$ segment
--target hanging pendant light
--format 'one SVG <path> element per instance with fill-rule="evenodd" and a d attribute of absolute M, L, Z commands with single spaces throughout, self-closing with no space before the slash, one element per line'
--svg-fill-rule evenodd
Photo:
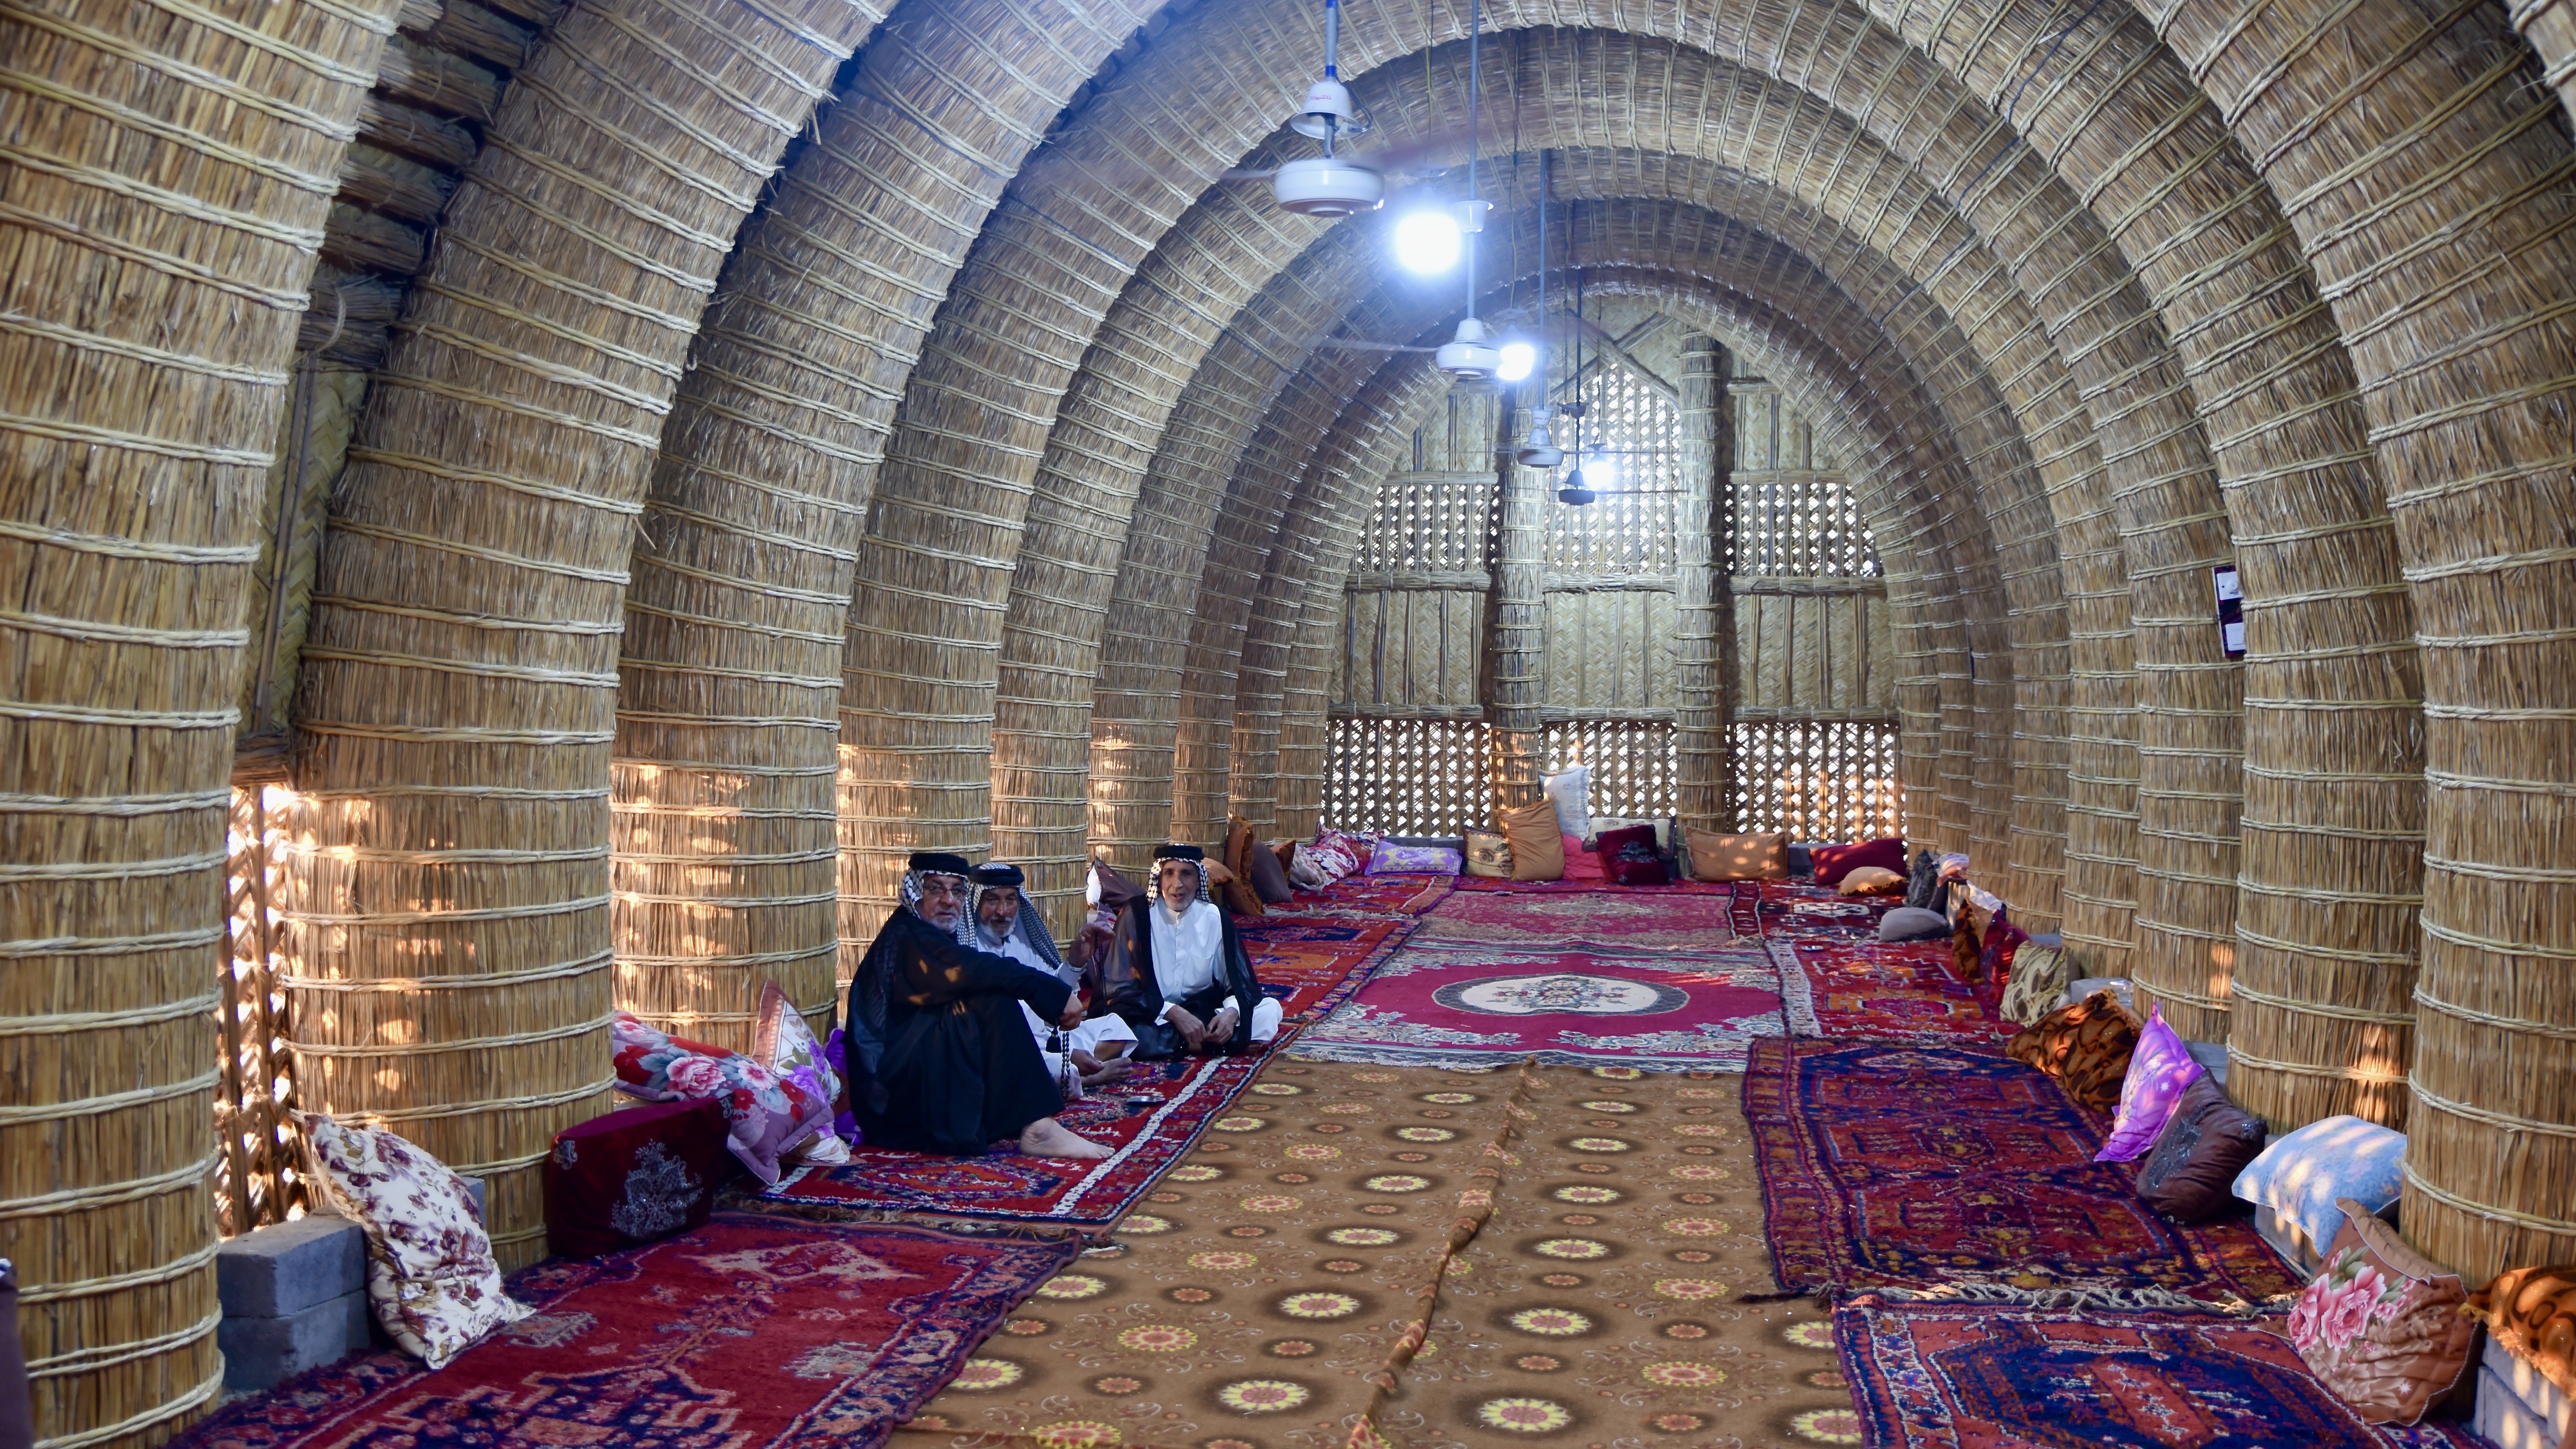
<path fill-rule="evenodd" d="M 1476 252 L 1472 232 L 1480 231 L 1485 205 L 1477 193 L 1477 160 L 1481 139 L 1478 121 L 1480 82 L 1481 2 L 1471 0 L 1470 51 L 1468 197 L 1459 210 L 1463 231 L 1470 233 L 1466 248 L 1466 313 L 1453 340 L 1437 349 L 1435 361 L 1440 370 L 1461 382 L 1480 382 L 1492 378 L 1500 366 L 1499 353 L 1476 314 Z"/>
<path fill-rule="evenodd" d="M 1581 400 L 1582 358 L 1582 292 L 1580 271 L 1574 274 L 1574 304 L 1575 336 L 1571 379 L 1577 400 L 1566 409 L 1575 422 L 1574 450 L 1579 458 L 1557 495 L 1560 502 L 1579 507 L 1596 502 L 1598 495 L 1587 483 L 1582 462 L 1582 425 L 1585 413 Z"/>
<path fill-rule="evenodd" d="M 1543 350 L 1534 369 L 1536 397 L 1531 428 L 1515 456 L 1523 466 L 1551 470 L 1563 463 L 1564 451 L 1554 444 L 1547 418 L 1548 368 Z M 1540 338 L 1544 338 L 1546 330 L 1546 224 L 1547 218 L 1546 153 L 1543 148 L 1539 154 L 1538 210 L 1539 214 L 1539 290 L 1537 310 Z"/>

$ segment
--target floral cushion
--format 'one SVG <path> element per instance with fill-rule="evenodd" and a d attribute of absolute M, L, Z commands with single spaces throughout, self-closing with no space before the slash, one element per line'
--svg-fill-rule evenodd
<path fill-rule="evenodd" d="M 1382 844 L 1373 852 L 1368 868 L 1368 874 L 1403 873 L 1460 874 L 1463 862 L 1460 850 L 1439 846 Z"/>
<path fill-rule="evenodd" d="M 843 1088 L 838 1068 L 822 1051 L 803 1016 L 789 1003 L 783 990 L 772 981 L 764 981 L 754 1040 L 754 1058 L 778 1076 L 804 1091 L 809 1098 L 830 1108 L 838 1102 Z M 847 1143 L 828 1127 L 817 1132 L 802 1156 L 807 1163 L 838 1165 L 850 1162 Z"/>
<path fill-rule="evenodd" d="M 2023 946 L 2015 952 L 1998 1011 L 2005 1020 L 2017 1026 L 2027 1025 L 2045 1015 L 2065 988 L 2074 963 L 2062 947 Z"/>
<path fill-rule="evenodd" d="M 1465 874 L 1478 877 L 1508 879 L 1512 873 L 1512 854 L 1508 836 L 1497 830 L 1471 829 L 1464 832 L 1465 846 L 1463 868 Z"/>
<path fill-rule="evenodd" d="M 2347 1198 L 2337 1204 L 2345 1216 L 2319 1274 L 2295 1304 L 2288 1318 L 2287 1335 L 2313 1373 L 2369 1424 L 2414 1424 L 2458 1383 L 2469 1363 L 2479 1321 L 2459 1310 L 2470 1298 L 2461 1279 L 2426 1261 L 2360 1202 Z"/>
<path fill-rule="evenodd" d="M 819 1099 L 748 1058 L 713 1046 L 663 1034 L 629 1013 L 619 1012 L 614 1024 L 615 1064 L 621 1090 L 648 1102 L 715 1098 L 726 1111 L 730 1149 L 765 1185 L 774 1186 L 782 1173 L 782 1158 L 829 1123 L 834 1105 L 831 1099 Z"/>
<path fill-rule="evenodd" d="M 300 1113 L 314 1178 L 334 1209 L 360 1225 L 368 1245 L 368 1296 L 379 1323 L 398 1346 L 437 1370 L 497 1327 L 528 1317 L 533 1310 L 507 1297 L 487 1233 L 466 1182 L 426 1152 L 392 1132 L 341 1123 L 325 1114 Z"/>
<path fill-rule="evenodd" d="M 2146 1154 L 2156 1142 L 2186 1088 L 2206 1071 L 2190 1054 L 2177 1034 L 2161 1018 L 2161 1007 L 2156 1006 L 2141 1032 L 2124 1077 L 2111 1136 L 2093 1160 L 2104 1162 L 2128 1162 Z"/>

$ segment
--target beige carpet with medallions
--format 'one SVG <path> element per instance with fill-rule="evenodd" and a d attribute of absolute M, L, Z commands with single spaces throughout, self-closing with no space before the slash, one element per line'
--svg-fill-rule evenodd
<path fill-rule="evenodd" d="M 1538 1067 L 1482 1072 L 1278 1060 L 1112 1239 L 1046 1286 L 970 1358 L 953 1384 L 899 1431 L 896 1449 L 1014 1445 L 1038 1449 L 1428 1449 L 1493 1445 L 1786 1449 L 1859 1441 L 1826 1322 L 1806 1303 L 1740 1303 L 1771 1290 L 1759 1192 L 1734 1077 L 1648 1074 L 1621 1067 Z"/>

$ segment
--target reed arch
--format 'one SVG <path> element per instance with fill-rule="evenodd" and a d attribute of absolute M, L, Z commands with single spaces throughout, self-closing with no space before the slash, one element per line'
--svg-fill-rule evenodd
<path fill-rule="evenodd" d="M 1276 551 L 1331 537 L 1335 493 L 1412 385 L 1305 345 L 1346 325 L 1414 338 L 1435 320 L 1371 310 L 1366 227 L 1288 220 L 1215 176 L 1268 154 L 1317 37 L 1311 8 L 922 0 L 895 13 L 848 0 L 633 0 L 541 25 L 425 212 L 434 226 L 340 479 L 294 705 L 279 926 L 308 1104 L 394 1124 L 494 1182 L 494 1221 L 513 1256 L 532 1249 L 531 1165 L 551 1131 L 603 1105 L 602 1017 L 619 1000 L 717 1038 L 739 1033 L 764 975 L 820 1018 L 840 944 L 873 924 L 894 855 L 927 842 L 1031 857 L 1059 900 L 1091 845 L 1127 850 L 1172 828 L 1149 795 L 1176 774 L 1200 826 L 1240 788 L 1220 737 L 1248 705 L 1234 624 L 1197 617 L 1214 569 L 1295 592 Z M 1802 254 L 1845 301 L 1792 305 L 1783 273 L 1738 279 L 1779 327 L 1905 385 L 1890 462 L 1888 529 L 1907 591 L 1909 834 L 2008 856 L 2014 887 L 2236 1061 L 2231 1087 L 2280 1126 L 2350 1109 L 2413 1129 L 2408 1230 L 2464 1272 L 2567 1255 L 2576 1169 L 2569 682 L 2568 182 L 2566 10 L 1972 0 L 1650 11 L 1505 2 L 1493 10 L 1485 156 L 1547 146 L 1604 202 L 1698 206 Z M 49 1433 L 150 1442 L 208 1393 L 203 1045 L 225 764 L 281 409 L 318 246 L 330 246 L 351 138 L 390 90 L 383 5 L 318 1 L 113 18 L 82 5 L 5 16 L 12 115 L 0 545 L 29 587 L 0 628 L 21 661 L 5 691 L 5 1044 L 30 1094 L 6 1107 L 5 1249 L 28 1271 Z M 1457 129 L 1463 9 L 1405 2 L 1355 7 L 1344 54 L 1393 134 Z M 2252 646 L 2241 666 L 2212 655 L 2203 570 L 2242 569 Z M 1608 249 L 1644 288 L 1717 284 L 1701 268 Z"/>

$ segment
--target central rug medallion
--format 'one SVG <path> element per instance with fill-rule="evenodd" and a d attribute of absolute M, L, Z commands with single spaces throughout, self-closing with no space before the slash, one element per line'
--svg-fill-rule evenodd
<path fill-rule="evenodd" d="M 1403 1065 L 1492 1066 L 1534 1057 L 1542 1064 L 1630 1066 L 1653 1070 L 1741 1070 L 1751 1040 L 1784 1032 L 1779 976 L 1758 941 L 1694 951 L 1663 949 L 1639 953 L 1582 944 L 1515 949 L 1482 942 L 1426 941 L 1419 937 L 1390 957 L 1352 999 L 1298 1037 L 1291 1054 L 1306 1059 Z"/>
<path fill-rule="evenodd" d="M 1687 991 L 1650 982 L 1583 974 L 1559 973 L 1541 976 L 1511 976 L 1445 985 L 1433 991 L 1433 1000 L 1450 1009 L 1490 1015 L 1515 1016 L 1566 1012 L 1610 1016 L 1661 1014 L 1680 1009 L 1690 1001 Z"/>

